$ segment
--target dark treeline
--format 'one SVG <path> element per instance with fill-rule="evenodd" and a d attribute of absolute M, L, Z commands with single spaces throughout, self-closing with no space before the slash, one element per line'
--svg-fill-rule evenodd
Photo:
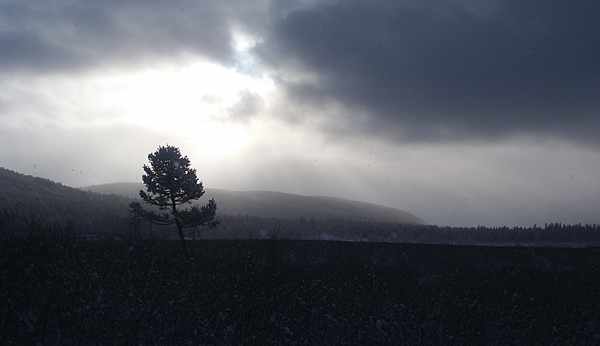
<path fill-rule="evenodd" d="M 189 231 L 186 238 L 193 240 L 204 239 L 274 239 L 329 240 L 368 242 L 418 243 L 472 245 L 478 244 L 497 245 L 575 245 L 579 246 L 600 244 L 600 225 L 567 225 L 559 223 L 552 223 L 539 227 L 454 227 L 430 225 L 417 225 L 390 223 L 344 219 L 324 219 L 306 218 L 292 219 L 270 218 L 242 215 L 220 215 L 221 225 L 216 229 L 197 228 Z M 0 236 L 7 237 L 47 234 L 94 234 L 117 235 L 123 238 L 175 239 L 177 233 L 175 227 L 164 227 L 152 225 L 142 220 L 137 220 L 127 213 L 127 206 L 116 202 L 113 209 L 95 209 L 92 199 L 88 204 L 76 202 L 80 208 L 54 215 L 51 211 L 33 208 L 9 207 L 0 208 Z"/>
<path fill-rule="evenodd" d="M 284 219 L 266 218 L 246 216 L 221 216 L 222 223 L 219 229 L 201 232 L 201 237 L 211 239 L 298 239 L 391 242 L 405 242 L 451 244 L 500 244 L 559 243 L 600 244 L 600 225 L 580 225 L 566 225 L 558 223 L 545 224 L 543 228 L 536 225 L 532 227 L 442 227 L 434 225 L 416 225 L 341 219 L 316 219 L 312 218 Z"/>

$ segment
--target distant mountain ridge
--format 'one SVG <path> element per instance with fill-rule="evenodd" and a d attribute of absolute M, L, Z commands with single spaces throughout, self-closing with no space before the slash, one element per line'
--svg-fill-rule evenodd
<path fill-rule="evenodd" d="M 306 196 L 287 193 L 266 191 L 233 191 L 218 189 L 206 188 L 206 193 L 199 203 L 204 203 L 212 197 L 216 200 L 218 207 L 217 214 L 236 215 L 244 215 L 262 217 L 288 219 L 309 218 L 322 219 L 333 218 L 408 224 L 425 224 L 425 221 L 414 215 L 404 211 L 371 203 L 354 201 L 337 198 L 320 196 Z M 140 183 L 113 183 L 80 188 L 83 190 L 101 194 L 112 194 L 129 198 L 139 198 L 139 190 L 146 188 Z"/>

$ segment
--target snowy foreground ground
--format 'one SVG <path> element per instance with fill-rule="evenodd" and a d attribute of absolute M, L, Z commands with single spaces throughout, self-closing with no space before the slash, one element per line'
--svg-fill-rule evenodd
<path fill-rule="evenodd" d="M 258 240 L 250 241 L 198 241 L 189 244 L 193 261 L 183 261 L 179 243 L 167 241 L 127 242 L 88 242 L 47 238 L 34 240 L 4 241 L 0 245 L 0 345 L 20 344 L 143 345 L 507 345 L 597 345 L 600 340 L 600 248 L 501 247 L 311 241 Z"/>

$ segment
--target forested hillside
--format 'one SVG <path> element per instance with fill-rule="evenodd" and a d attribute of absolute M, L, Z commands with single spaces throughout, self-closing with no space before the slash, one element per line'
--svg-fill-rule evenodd
<path fill-rule="evenodd" d="M 323 197 L 308 197 L 274 192 L 254 191 L 240 192 L 206 188 L 206 197 L 202 198 L 201 202 L 214 197 L 218 205 L 217 217 L 222 221 L 219 228 L 211 230 L 199 229 L 189 237 L 208 239 L 303 239 L 326 240 L 452 244 L 560 246 L 587 246 L 600 244 L 600 226 L 595 224 L 591 225 L 565 225 L 558 223 L 548 223 L 543 226 L 523 227 L 451 227 L 440 225 L 427 225 L 414 215 L 398 210 L 371 204 Z M 135 198 L 144 185 L 133 183 L 117 183 L 89 187 L 85 189 L 97 192 L 122 195 Z M 145 235 L 150 236 L 172 237 L 174 233 L 146 225 Z"/>
<path fill-rule="evenodd" d="M 0 167 L 0 230 L 5 234 L 35 232 L 106 233 L 124 234 L 124 220 L 127 215 L 127 210 L 130 199 L 114 195 L 104 195 L 72 188 L 43 178 L 28 176 Z"/>
<path fill-rule="evenodd" d="M 407 224 L 425 224 L 423 220 L 416 216 L 404 211 L 375 204 L 320 196 L 305 196 L 286 193 L 266 191 L 233 191 L 209 188 L 205 188 L 206 193 L 200 203 L 213 197 L 217 202 L 219 215 L 235 216 L 240 215 L 253 217 L 287 219 L 313 218 L 318 219 L 343 219 L 359 221 L 385 222 Z M 139 197 L 139 190 L 144 189 L 144 185 L 140 183 L 115 183 L 87 187 L 82 190 L 106 194 L 120 195 L 134 199 Z"/>
<path fill-rule="evenodd" d="M 394 209 L 363 203 L 320 197 L 310 197 L 270 192 L 234 192 L 222 190 L 207 189 L 207 194 L 200 202 L 214 197 L 218 203 L 217 218 L 222 221 L 218 228 L 210 230 L 199 228 L 186 235 L 193 239 L 297 239 L 454 244 L 560 246 L 587 246 L 600 244 L 600 225 L 565 225 L 558 223 L 550 223 L 543 226 L 501 228 L 477 227 L 449 227 L 406 222 L 420 220 L 412 215 Z M 42 233 L 97 234 L 114 234 L 126 237 L 134 233 L 129 218 L 129 204 L 136 199 L 141 184 L 113 184 L 102 186 L 104 194 L 72 188 L 46 179 L 23 175 L 0 167 L 0 234 L 5 236 Z M 176 238 L 176 230 L 141 222 L 136 232 L 146 238 Z M 402 216 L 407 216 L 399 221 L 387 221 Z M 99 187 L 89 188 L 99 191 Z"/>

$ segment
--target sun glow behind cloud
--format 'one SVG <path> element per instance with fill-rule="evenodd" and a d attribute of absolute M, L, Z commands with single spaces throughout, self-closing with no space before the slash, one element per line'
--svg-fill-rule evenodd
<path fill-rule="evenodd" d="M 265 96 L 272 90 L 272 83 L 267 79 L 257 79 L 237 72 L 235 68 L 227 68 L 204 62 L 195 62 L 184 67 L 170 66 L 105 80 L 104 91 L 100 102 L 114 114 L 118 114 L 120 122 L 136 124 L 157 131 L 165 131 L 177 135 L 182 139 L 195 142 L 201 146 L 210 145 L 210 150 L 206 150 L 206 155 L 230 155 L 235 154 L 254 139 L 249 126 L 240 122 L 231 121 L 230 111 L 240 102 L 244 94 L 250 92 L 261 97 Z"/>

